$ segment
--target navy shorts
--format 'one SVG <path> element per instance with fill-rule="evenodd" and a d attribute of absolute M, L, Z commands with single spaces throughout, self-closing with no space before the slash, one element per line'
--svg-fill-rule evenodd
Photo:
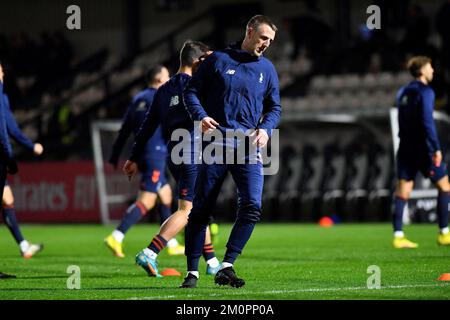
<path fill-rule="evenodd" d="M 168 165 L 169 169 L 177 184 L 177 189 L 178 199 L 192 202 L 194 197 L 195 183 L 197 177 L 198 171 L 198 165 L 194 164 L 174 164 L 170 159 Z"/>
<path fill-rule="evenodd" d="M 398 152 L 397 159 L 397 178 L 400 180 L 414 181 L 415 178 L 418 172 L 422 173 L 424 177 L 429 178 L 434 184 L 445 176 L 448 175 L 446 163 L 443 159 L 439 167 L 435 166 L 433 162 L 431 157 L 419 157 L 408 155 L 404 155 Z"/>
<path fill-rule="evenodd" d="M 142 173 L 141 178 L 140 186 L 140 190 L 153 193 L 158 193 L 159 190 L 168 183 L 168 181 L 165 170 L 166 170 L 166 159 L 150 159 L 146 158 L 148 159 L 143 159 L 139 165 L 139 171 Z"/>
<path fill-rule="evenodd" d="M 195 184 L 198 172 L 198 167 L 199 165 L 195 163 L 195 153 L 193 145 L 192 144 L 190 149 L 185 149 L 184 151 L 180 151 L 178 155 L 177 154 L 178 159 L 172 158 L 172 152 L 177 145 L 177 142 L 169 142 L 168 146 L 169 156 L 168 165 L 170 172 L 175 180 L 177 184 L 177 191 L 178 199 L 192 202 L 194 197 L 195 188 Z"/>

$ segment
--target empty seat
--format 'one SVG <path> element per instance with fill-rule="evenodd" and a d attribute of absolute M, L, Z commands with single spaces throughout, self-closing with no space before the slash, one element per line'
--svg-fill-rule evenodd
<path fill-rule="evenodd" d="M 276 66 L 276 70 L 280 73 L 290 73 L 292 64 L 291 60 L 286 58 L 283 58 L 278 60 L 273 64 Z"/>
<path fill-rule="evenodd" d="M 343 108 L 346 109 L 355 109 L 359 107 L 360 107 L 361 103 L 360 101 L 361 97 L 355 94 L 353 94 L 349 92 L 344 92 L 341 97 L 342 99 Z"/>
<path fill-rule="evenodd" d="M 316 95 L 313 95 L 309 96 L 309 101 L 310 111 L 316 112 L 325 110 L 327 107 L 327 101 L 324 96 Z"/>
<path fill-rule="evenodd" d="M 322 75 L 316 75 L 318 76 L 314 76 L 311 81 L 309 93 L 312 94 L 318 94 L 322 93 L 326 91 L 328 87 L 328 79 L 326 76 Z"/>
<path fill-rule="evenodd" d="M 377 82 L 375 75 L 368 73 L 370 74 L 366 74 L 362 79 L 361 83 L 361 87 L 365 89 L 366 90 L 373 90 L 376 88 Z"/>
<path fill-rule="evenodd" d="M 337 94 L 330 92 L 325 95 L 324 98 L 326 102 L 325 110 L 334 112 L 338 111 L 340 109 L 342 109 L 344 105 L 344 102 L 341 95 L 337 95 Z"/>
<path fill-rule="evenodd" d="M 298 98 L 293 101 L 293 110 L 298 111 L 307 111 L 312 109 L 309 97 L 304 97 L 306 98 Z"/>
<path fill-rule="evenodd" d="M 394 84 L 396 86 L 399 88 L 407 84 L 413 80 L 412 76 L 411 75 L 408 71 L 404 71 L 397 73 L 394 78 L 395 79 Z"/>
<path fill-rule="evenodd" d="M 98 78 L 99 74 L 97 73 L 81 73 L 77 75 L 74 81 L 73 88 L 71 88 L 75 90 L 84 86 Z"/>
<path fill-rule="evenodd" d="M 356 74 L 348 74 L 343 77 L 343 88 L 346 90 L 354 92 L 361 86 L 361 78 Z"/>
<path fill-rule="evenodd" d="M 294 98 L 288 97 L 281 99 L 281 105 L 283 109 L 283 111 L 292 111 L 292 110 L 294 106 Z"/>
<path fill-rule="evenodd" d="M 329 82 L 329 89 L 335 92 L 340 92 L 344 87 L 344 77 L 340 75 L 334 75 L 330 77 Z"/>
<path fill-rule="evenodd" d="M 395 79 L 393 73 L 389 72 L 383 72 L 376 75 L 376 85 L 378 89 L 385 89 L 387 90 L 393 88 L 391 87 L 395 87 Z"/>
<path fill-rule="evenodd" d="M 363 109 L 372 109 L 376 108 L 379 102 L 374 94 L 366 94 L 368 93 L 362 94 L 361 92 L 361 94 L 357 96 L 360 98 L 360 103 L 361 101 L 360 107 Z"/>

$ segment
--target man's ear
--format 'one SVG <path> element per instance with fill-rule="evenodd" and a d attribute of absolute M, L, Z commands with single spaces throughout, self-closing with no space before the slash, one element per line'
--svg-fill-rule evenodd
<path fill-rule="evenodd" d="M 254 30 L 254 28 L 250 27 L 249 27 L 247 30 L 247 34 L 246 34 L 249 39 L 253 34 Z"/>

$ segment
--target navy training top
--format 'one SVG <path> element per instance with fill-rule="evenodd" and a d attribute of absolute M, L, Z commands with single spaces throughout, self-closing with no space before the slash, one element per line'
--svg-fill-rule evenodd
<path fill-rule="evenodd" d="M 178 73 L 158 89 L 155 95 L 151 109 L 149 109 L 142 123 L 139 131 L 136 135 L 131 155 L 130 160 L 135 161 L 139 158 L 143 151 L 143 147 L 148 139 L 155 136 L 158 126 L 160 126 L 163 138 L 166 143 L 170 142 L 172 132 L 177 129 L 185 129 L 192 133 L 193 127 L 193 122 L 186 109 L 182 96 L 184 90 L 191 78 L 188 74 L 182 73 Z"/>
<path fill-rule="evenodd" d="M 399 134 L 400 142 L 399 152 L 416 155 L 419 152 L 426 152 L 431 156 L 437 151 L 441 149 L 433 117 L 435 94 L 432 88 L 428 85 L 416 80 L 403 87 L 398 91 L 396 102 L 398 109 Z"/>
<path fill-rule="evenodd" d="M 127 139 L 132 132 L 137 135 L 147 112 L 149 112 L 152 108 L 154 97 L 157 90 L 153 88 L 147 88 L 138 93 L 132 100 L 124 116 L 122 126 L 119 132 L 119 134 L 113 146 L 113 154 L 112 158 L 118 158 Z M 147 159 L 164 160 L 167 156 L 167 148 L 162 136 L 161 129 L 156 126 L 155 133 L 150 140 L 149 138 L 144 142 L 143 151 L 140 155 L 139 161 L 142 159 Z"/>
<path fill-rule="evenodd" d="M 241 129 L 245 131 L 249 129 L 265 129 L 270 137 L 271 130 L 277 127 L 281 114 L 278 76 L 272 63 L 264 57 L 257 57 L 244 50 L 240 49 L 240 42 L 220 51 L 216 51 L 206 58 L 192 78 L 184 92 L 184 101 L 188 111 L 194 121 L 199 121 L 208 116 L 216 120 L 219 124 L 219 129 L 223 132 L 228 129 Z"/>

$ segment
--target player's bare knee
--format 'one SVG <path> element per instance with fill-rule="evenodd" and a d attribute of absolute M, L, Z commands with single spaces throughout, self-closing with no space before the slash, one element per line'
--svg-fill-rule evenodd
<path fill-rule="evenodd" d="M 447 184 L 443 184 L 439 185 L 436 186 L 439 192 L 446 192 L 446 193 L 450 192 L 450 186 L 447 182 Z"/>
<path fill-rule="evenodd" d="M 442 192 L 446 192 L 446 193 L 450 192 L 450 183 L 448 177 L 449 176 L 444 176 L 443 178 L 436 182 L 436 186 L 439 191 Z"/>
<path fill-rule="evenodd" d="M 138 201 L 144 206 L 147 211 L 151 209 L 155 206 L 156 202 L 156 195 L 141 194 L 138 198 Z"/>
<path fill-rule="evenodd" d="M 409 199 L 411 193 L 414 187 L 414 186 L 413 182 L 405 181 L 403 181 L 398 184 L 396 189 L 395 196 L 396 196 L 405 200 Z"/>
<path fill-rule="evenodd" d="M 3 199 L 3 206 L 6 207 L 14 207 L 14 199 L 9 199 L 7 200 Z"/>
<path fill-rule="evenodd" d="M 437 185 L 438 190 L 441 192 L 450 193 L 450 185 L 449 183 L 445 183 L 447 184 Z"/>
<path fill-rule="evenodd" d="M 405 200 L 408 200 L 410 197 L 410 192 L 396 192 L 395 195 L 395 197 Z"/>
<path fill-rule="evenodd" d="M 172 204 L 173 198 L 172 191 L 169 185 L 167 184 L 161 188 L 158 192 L 158 195 L 160 199 L 162 204 L 167 206 Z"/>
<path fill-rule="evenodd" d="M 10 188 L 8 186 L 4 188 L 4 192 L 3 196 L 2 203 L 4 206 L 8 206 L 9 207 L 14 206 L 14 197 Z"/>
<path fill-rule="evenodd" d="M 170 197 L 164 197 L 166 198 L 160 197 L 161 204 L 165 206 L 171 207 L 172 205 L 172 198 Z"/>
<path fill-rule="evenodd" d="M 193 207 L 193 205 L 191 201 L 181 200 L 179 200 L 178 206 L 178 210 L 183 212 L 187 213 L 188 216 Z"/>

